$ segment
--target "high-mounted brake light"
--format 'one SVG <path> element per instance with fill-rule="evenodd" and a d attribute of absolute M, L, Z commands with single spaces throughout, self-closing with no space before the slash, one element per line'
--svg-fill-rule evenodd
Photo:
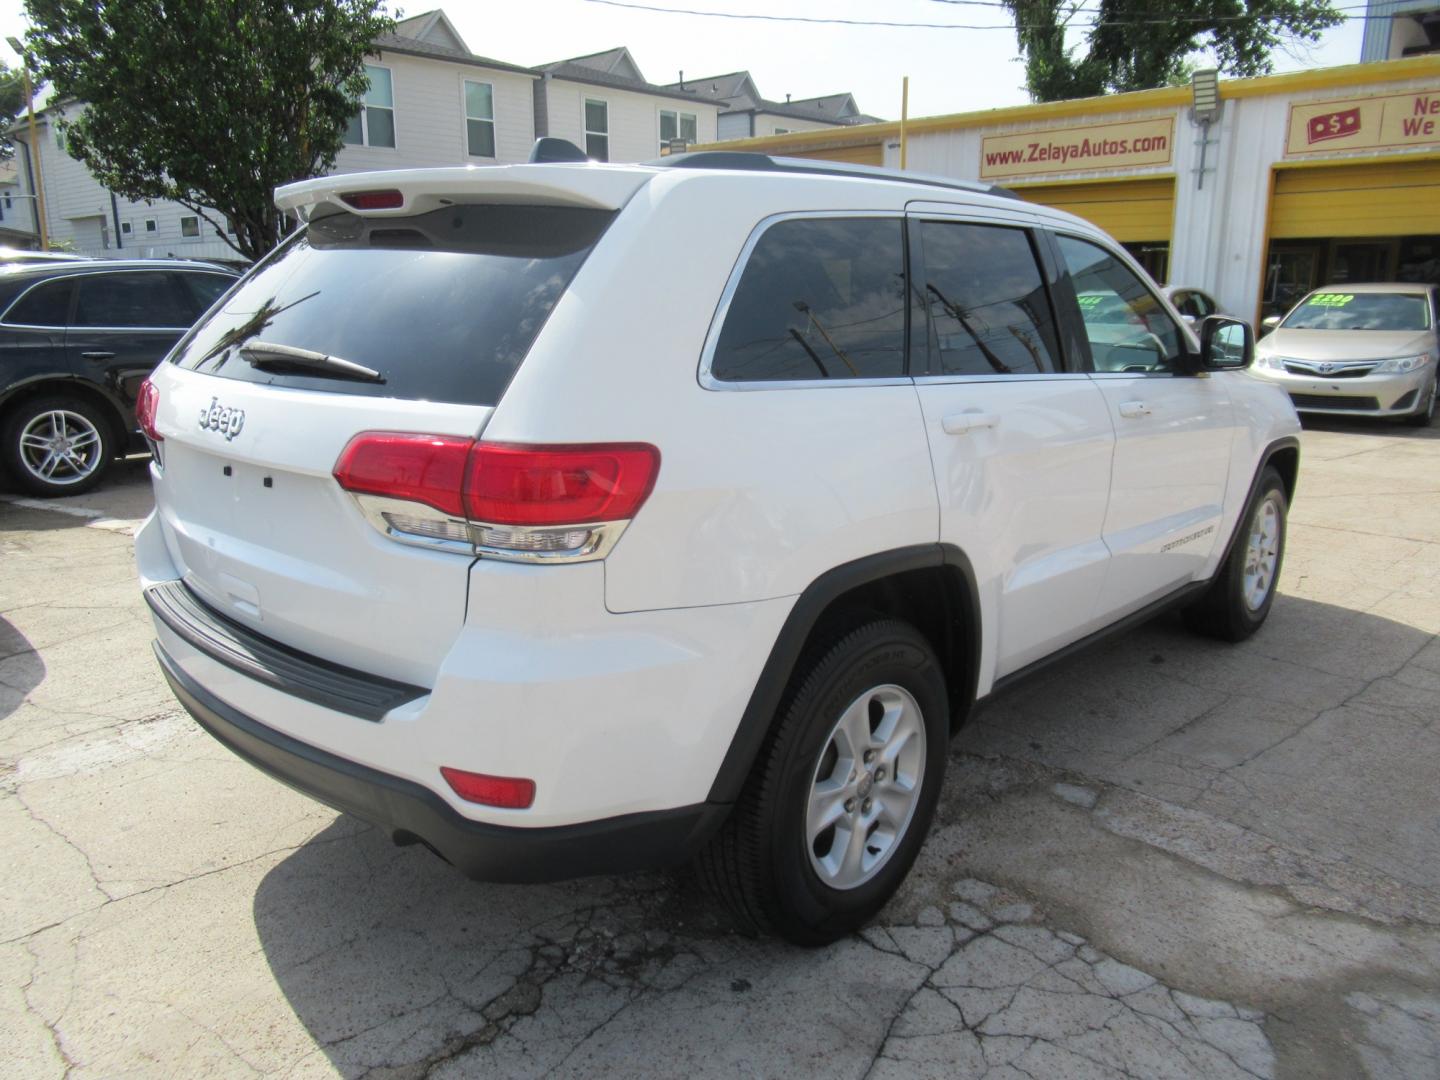
<path fill-rule="evenodd" d="M 366 432 L 354 437 L 341 453 L 333 473 L 343 489 L 353 494 L 372 525 L 396 541 L 516 561 L 569 562 L 603 558 L 647 499 L 658 475 L 660 456 L 655 446 L 636 443 L 535 445 L 478 442 L 460 437 L 390 432 Z"/>
<path fill-rule="evenodd" d="M 467 801 L 507 809 L 527 809 L 533 804 L 536 787 L 535 782 L 529 779 L 492 776 L 442 766 L 440 770 L 446 781 L 459 796 Z"/>
<path fill-rule="evenodd" d="M 163 442 L 163 437 L 158 431 L 155 426 L 159 403 L 159 389 L 148 376 L 142 382 L 137 393 L 136 404 L 136 415 L 137 423 L 143 434 L 154 443 Z"/>
<path fill-rule="evenodd" d="M 360 210 L 400 209 L 404 203 L 403 193 L 398 190 L 376 190 L 368 191 L 342 193 L 340 197 L 347 205 Z"/>

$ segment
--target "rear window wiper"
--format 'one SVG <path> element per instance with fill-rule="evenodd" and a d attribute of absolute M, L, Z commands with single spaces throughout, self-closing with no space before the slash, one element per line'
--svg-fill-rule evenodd
<path fill-rule="evenodd" d="M 272 368 L 297 369 L 321 377 L 343 378 L 383 384 L 385 380 L 379 371 L 342 358 L 311 350 L 280 344 L 255 341 L 244 346 L 239 350 L 242 357 L 254 367 L 262 369 Z"/>

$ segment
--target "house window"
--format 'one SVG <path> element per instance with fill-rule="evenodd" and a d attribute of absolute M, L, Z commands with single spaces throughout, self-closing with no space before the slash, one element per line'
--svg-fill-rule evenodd
<path fill-rule="evenodd" d="M 146 233 L 154 233 L 158 231 L 158 224 L 156 219 L 145 219 L 144 225 Z"/>
<path fill-rule="evenodd" d="M 200 237 L 199 220 L 197 216 L 187 216 L 180 219 L 181 232 L 183 237 L 192 238 L 196 238 Z"/>
<path fill-rule="evenodd" d="M 128 221 L 120 223 L 120 230 L 122 235 L 127 236 L 131 235 L 133 231 L 132 223 Z"/>
<path fill-rule="evenodd" d="M 365 68 L 369 85 L 357 114 L 351 119 L 344 135 L 344 143 L 352 145 L 394 148 L 396 144 L 392 78 L 390 68 L 367 64 Z"/>
<path fill-rule="evenodd" d="M 697 118 L 695 114 L 660 109 L 660 147 L 662 151 L 667 149 L 672 139 L 683 139 L 688 146 L 698 141 L 697 128 Z"/>
<path fill-rule="evenodd" d="M 464 94 L 466 125 L 467 153 L 471 156 L 494 158 L 496 154 L 493 93 L 492 84 L 464 80 Z"/>
<path fill-rule="evenodd" d="M 587 156 L 597 161 L 608 162 L 608 105 L 604 100 L 586 99 L 584 105 L 584 112 L 586 147 Z"/>

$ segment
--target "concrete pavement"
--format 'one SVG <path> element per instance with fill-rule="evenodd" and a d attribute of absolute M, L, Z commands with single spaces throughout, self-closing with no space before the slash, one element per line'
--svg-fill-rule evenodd
<path fill-rule="evenodd" d="M 13 1076 L 755 1076 L 1435 1077 L 1440 1074 L 1440 502 L 1440 430 L 1328 425 L 1308 429 L 1281 595 L 1264 632 L 1238 648 L 1198 640 L 1164 619 L 1064 664 L 985 709 L 954 743 L 940 817 L 906 887 L 871 929 L 827 949 L 807 951 L 737 936 L 682 873 L 523 887 L 469 884 L 421 848 L 396 849 L 366 826 L 305 800 L 233 758 L 181 714 L 153 664 L 127 533 L 148 499 L 141 467 L 62 511 L 0 502 L 0 933 L 0 1056 Z"/>

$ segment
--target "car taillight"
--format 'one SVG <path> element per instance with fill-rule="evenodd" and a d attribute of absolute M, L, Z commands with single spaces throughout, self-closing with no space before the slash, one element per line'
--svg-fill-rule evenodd
<path fill-rule="evenodd" d="M 142 381 L 137 393 L 136 406 L 136 417 L 138 425 L 143 434 L 154 443 L 163 442 L 163 437 L 154 426 L 159 404 L 159 389 L 148 377 Z"/>
<path fill-rule="evenodd" d="M 340 486 L 354 495 L 371 523 L 394 540 L 516 561 L 567 562 L 604 558 L 648 497 L 658 474 L 660 455 L 655 447 L 640 443 L 533 445 L 477 442 L 459 437 L 368 431 L 354 437 L 341 454 L 333 472 Z"/>

